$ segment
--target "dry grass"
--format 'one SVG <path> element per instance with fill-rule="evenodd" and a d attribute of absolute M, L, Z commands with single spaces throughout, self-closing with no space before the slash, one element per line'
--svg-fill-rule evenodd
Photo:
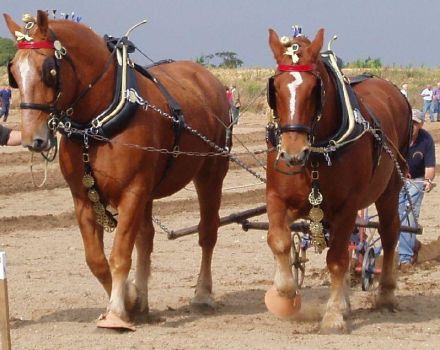
<path fill-rule="evenodd" d="M 252 68 L 244 69 L 211 69 L 211 72 L 215 75 L 226 85 L 236 84 L 241 94 L 243 110 L 248 110 L 256 113 L 267 114 L 266 93 L 266 86 L 267 80 L 273 73 L 273 69 L 261 68 Z M 411 104 L 416 108 L 421 108 L 422 104 L 422 100 L 419 94 L 427 84 L 436 85 L 440 80 L 440 68 L 405 68 L 385 67 L 380 69 L 344 69 L 344 73 L 348 76 L 353 76 L 365 72 L 372 73 L 390 81 L 399 87 L 405 82 L 409 84 L 409 99 Z M 7 78 L 6 67 L 0 67 L 0 85 L 7 85 Z M 19 103 L 18 93 L 13 93 L 12 108 L 17 108 Z"/>

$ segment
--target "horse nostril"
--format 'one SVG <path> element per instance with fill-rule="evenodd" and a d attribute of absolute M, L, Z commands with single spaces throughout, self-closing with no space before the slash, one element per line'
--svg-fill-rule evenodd
<path fill-rule="evenodd" d="M 309 147 L 306 147 L 298 154 L 297 159 L 298 162 L 304 164 L 307 160 L 311 152 Z"/>
<path fill-rule="evenodd" d="M 36 140 L 35 138 L 32 145 L 32 149 L 37 150 L 37 151 L 43 149 L 44 143 L 45 145 L 45 140 L 44 140 L 40 138 L 36 138 Z"/>

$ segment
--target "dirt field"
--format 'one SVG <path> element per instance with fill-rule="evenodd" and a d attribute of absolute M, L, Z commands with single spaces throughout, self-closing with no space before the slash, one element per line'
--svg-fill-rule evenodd
<path fill-rule="evenodd" d="M 2 147 L 0 151 L 0 249 L 7 252 L 12 344 L 14 349 L 283 349 L 349 349 L 356 348 L 405 349 L 438 348 L 440 336 L 440 264 L 435 261 L 428 261 L 399 277 L 397 295 L 400 302 L 400 311 L 393 313 L 371 309 L 374 291 L 363 292 L 359 284 L 352 286 L 351 335 L 325 336 L 319 334 L 319 322 L 329 293 L 324 254 L 319 255 L 310 250 L 303 291 L 303 307 L 298 320 L 280 321 L 267 312 L 264 303 L 264 292 L 272 285 L 273 259 L 266 242 L 266 231 L 245 231 L 235 224 L 221 228 L 213 262 L 214 291 L 218 305 L 215 312 L 199 313 L 188 307 L 197 278 L 200 254 L 195 235 L 168 242 L 165 234 L 157 227 L 149 298 L 151 311 L 149 316 L 136 319 L 137 332 L 123 333 L 97 329 L 94 321 L 105 309 L 107 302 L 105 292 L 89 271 L 85 263 L 81 238 L 73 214 L 73 204 L 56 162 L 49 166 L 47 184 L 40 189 L 32 186 L 29 169 L 29 153 L 19 148 Z M 233 164 L 226 180 L 221 214 L 225 215 L 264 204 L 264 184 Z M 192 185 L 178 194 L 157 203 L 154 213 L 169 228 L 176 229 L 196 224 L 198 215 Z M 239 141 L 252 149 L 264 149 L 264 118 L 245 114 L 236 130 L 235 151 L 243 151 Z M 420 240 L 427 244 L 440 236 L 440 227 L 437 218 L 440 195 L 440 186 L 426 195 L 420 221 L 426 228 Z M 253 165 L 253 169 L 264 176 L 264 169 L 247 156 L 246 162 Z M 439 143 L 440 125 L 427 125 Z M 109 251 L 113 234 L 106 234 L 106 246 Z M 8 125 L 17 126 L 17 115 L 13 114 Z M 42 169 L 42 163 L 38 161 L 37 168 Z M 41 171 L 35 175 L 41 178 Z"/>

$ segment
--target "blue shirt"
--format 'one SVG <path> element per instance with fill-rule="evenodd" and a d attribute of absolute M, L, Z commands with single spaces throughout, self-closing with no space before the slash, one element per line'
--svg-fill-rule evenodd
<path fill-rule="evenodd" d="M 407 161 L 409 166 L 409 171 L 412 179 L 419 178 L 424 178 L 425 174 L 425 168 L 430 167 L 435 167 L 436 162 L 435 159 L 435 147 L 433 139 L 431 135 L 424 129 L 420 129 L 416 140 L 414 144 L 409 148 L 409 152 L 407 157 Z"/>

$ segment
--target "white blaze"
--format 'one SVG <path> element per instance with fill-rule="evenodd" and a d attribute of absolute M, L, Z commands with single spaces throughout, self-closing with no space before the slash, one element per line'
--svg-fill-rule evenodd
<path fill-rule="evenodd" d="M 290 74 L 296 79 L 287 85 L 290 92 L 290 119 L 293 119 L 294 113 L 295 115 L 296 97 L 296 89 L 300 86 L 303 81 L 300 73 L 298 72 L 291 72 Z"/>
<path fill-rule="evenodd" d="M 31 70 L 27 56 L 19 65 L 19 69 L 22 83 L 22 88 L 24 93 L 26 93 L 26 91 L 29 85 L 29 81 L 32 77 Z"/>

